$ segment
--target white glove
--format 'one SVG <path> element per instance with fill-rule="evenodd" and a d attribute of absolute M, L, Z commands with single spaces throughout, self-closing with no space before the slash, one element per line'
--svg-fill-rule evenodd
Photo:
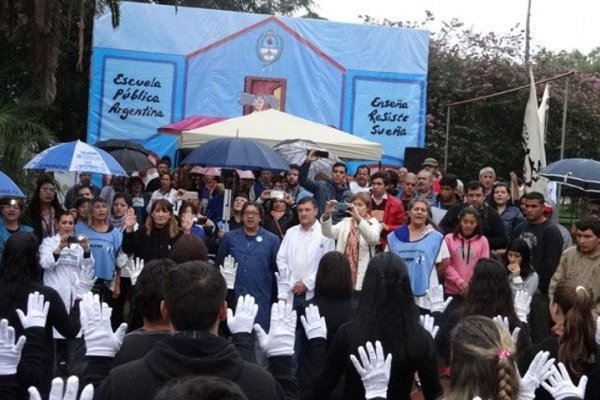
<path fill-rule="evenodd" d="M 142 271 L 144 267 L 144 260 L 139 258 L 140 257 L 136 257 L 134 262 L 130 262 L 124 267 L 129 273 L 132 285 L 133 287 L 137 282 L 137 280 Z"/>
<path fill-rule="evenodd" d="M 293 288 L 292 275 L 290 270 L 286 268 L 282 268 L 279 272 L 274 273 L 276 280 L 277 284 L 278 296 L 278 300 L 282 300 L 287 301 Z"/>
<path fill-rule="evenodd" d="M 300 319 L 307 337 L 309 340 L 317 338 L 327 339 L 327 328 L 325 318 L 320 316 L 319 310 L 317 306 L 311 304 L 310 306 L 305 308 L 305 315 L 301 316 Z"/>
<path fill-rule="evenodd" d="M 549 358 L 549 352 L 540 351 L 534 358 L 524 376 L 520 380 L 519 400 L 533 400 L 535 397 L 535 391 L 543 381 L 549 377 L 552 373 L 552 367 L 554 362 L 554 358 Z"/>
<path fill-rule="evenodd" d="M 86 346 L 86 356 L 114 357 L 120 347 L 127 328 L 127 324 L 122 323 L 113 334 L 110 318 L 113 310 L 105 303 L 100 303 L 99 296 L 88 292 L 83 298 L 80 304 L 80 317 L 83 334 Z"/>
<path fill-rule="evenodd" d="M 510 328 L 508 319 L 509 318 L 498 315 L 493 318 L 493 321 L 502 329 L 503 329 L 511 335 L 512 342 L 516 345 L 518 341 L 519 335 L 521 328 L 516 326 L 512 333 L 512 335 L 510 332 Z"/>
<path fill-rule="evenodd" d="M 44 302 L 44 296 L 38 292 L 36 291 L 28 295 L 27 315 L 24 314 L 22 310 L 16 308 L 16 312 L 24 329 L 35 327 L 45 327 L 50 303 L 48 302 Z"/>
<path fill-rule="evenodd" d="M 75 376 L 70 376 L 67 381 L 66 390 L 63 397 L 63 388 L 64 386 L 62 378 L 55 378 L 52 382 L 51 389 L 48 400 L 92 400 L 94 395 L 94 389 L 92 384 L 88 384 L 81 393 L 80 397 L 78 397 L 79 379 Z M 35 387 L 31 386 L 28 390 L 30 396 L 28 400 L 41 400 L 41 397 L 38 391 Z"/>
<path fill-rule="evenodd" d="M 555 400 L 562 400 L 568 398 L 574 398 L 583 399 L 585 394 L 586 385 L 588 380 L 587 376 L 583 375 L 580 379 L 578 387 L 574 385 L 564 364 L 560 362 L 558 364 L 558 370 L 553 364 L 552 369 L 552 375 L 547 379 L 548 383 L 542 381 L 541 385 L 552 395 Z"/>
<path fill-rule="evenodd" d="M 453 297 L 449 297 L 444 301 L 443 285 L 437 285 L 432 287 L 428 290 L 426 295 L 428 300 L 430 304 L 430 308 L 431 312 L 444 312 L 449 303 L 453 300 Z"/>
<path fill-rule="evenodd" d="M 358 360 L 353 354 L 350 357 L 352 363 L 360 376 L 364 386 L 366 399 L 383 398 L 387 398 L 387 389 L 390 376 L 392 357 L 391 353 L 384 358 L 383 348 L 380 342 L 376 340 L 375 349 L 370 341 L 366 343 L 366 352 L 364 346 L 359 346 L 358 351 L 362 364 Z"/>
<path fill-rule="evenodd" d="M 515 310 L 519 319 L 524 323 L 527 323 L 528 317 L 530 310 L 530 305 L 532 298 L 526 291 L 518 290 L 515 295 L 514 302 Z"/>
<path fill-rule="evenodd" d="M 598 316 L 596 320 L 596 325 L 595 340 L 598 345 L 600 345 L 600 316 Z"/>
<path fill-rule="evenodd" d="M 75 275 L 75 290 L 77 299 L 81 299 L 85 294 L 90 292 L 94 286 L 97 278 L 93 277 L 95 272 L 92 264 L 88 264 L 81 267 L 78 274 Z"/>
<path fill-rule="evenodd" d="M 296 311 L 292 311 L 292 305 L 279 300 L 278 303 L 273 304 L 271 311 L 271 318 L 269 334 L 267 335 L 260 325 L 255 324 L 254 327 L 259 343 L 260 348 L 266 353 L 268 357 L 277 356 L 290 356 L 294 354 L 295 332 L 297 318 Z"/>
<path fill-rule="evenodd" d="M 14 328 L 9 326 L 7 319 L 2 319 L 0 322 L 0 376 L 16 374 L 18 365 L 21 357 L 21 353 L 26 341 L 26 337 L 21 335 L 15 344 L 15 332 Z"/>
<path fill-rule="evenodd" d="M 258 306 L 255 302 L 255 298 L 250 295 L 240 296 L 237 303 L 235 317 L 231 309 L 227 309 L 227 325 L 232 334 L 241 333 L 252 333 L 254 323 L 258 310 Z"/>
<path fill-rule="evenodd" d="M 426 331 L 430 333 L 434 340 L 439 330 L 439 326 L 435 325 L 435 320 L 431 315 L 427 314 L 425 315 L 420 315 L 420 322 Z"/>
<path fill-rule="evenodd" d="M 238 263 L 235 262 L 235 257 L 229 255 L 224 258 L 223 265 L 219 266 L 220 271 L 226 282 L 228 289 L 234 289 L 236 275 L 237 271 Z"/>

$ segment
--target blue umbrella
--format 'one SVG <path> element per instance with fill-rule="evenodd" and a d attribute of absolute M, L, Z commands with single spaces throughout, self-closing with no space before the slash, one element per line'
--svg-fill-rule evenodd
<path fill-rule="evenodd" d="M 589 192 L 593 192 L 600 193 L 600 162 L 590 159 L 573 158 L 571 159 L 565 159 L 554 162 L 541 170 L 538 175 L 545 177 L 551 181 L 557 182 Z"/>
<path fill-rule="evenodd" d="M 96 173 L 107 175 L 122 176 L 127 176 L 126 172 L 122 167 L 113 157 L 103 150 L 102 150 L 78 140 L 72 142 L 62 143 L 49 148 L 36 156 L 25 165 L 24 169 L 31 169 L 47 171 L 70 171 Z"/>
<path fill-rule="evenodd" d="M 231 169 L 254 170 L 288 171 L 289 167 L 288 163 L 282 159 L 280 155 L 266 145 L 251 140 L 235 137 L 237 138 L 221 138 L 208 141 L 192 151 L 183 161 L 182 164 L 199 165 L 207 167 L 218 167 Z"/>
<path fill-rule="evenodd" d="M 4 173 L 0 171 L 0 197 L 15 197 L 24 198 L 26 197 L 17 185 Z"/>

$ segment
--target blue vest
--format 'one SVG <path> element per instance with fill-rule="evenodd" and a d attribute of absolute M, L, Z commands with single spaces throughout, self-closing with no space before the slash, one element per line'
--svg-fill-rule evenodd
<path fill-rule="evenodd" d="M 419 240 L 412 242 L 404 241 L 400 240 L 394 231 L 387 236 L 389 251 L 399 256 L 406 264 L 414 296 L 419 297 L 426 295 L 429 285 L 429 278 L 443 241 L 443 235 L 436 231 L 431 231 L 424 237 Z M 404 224 L 400 229 L 406 228 Z"/>

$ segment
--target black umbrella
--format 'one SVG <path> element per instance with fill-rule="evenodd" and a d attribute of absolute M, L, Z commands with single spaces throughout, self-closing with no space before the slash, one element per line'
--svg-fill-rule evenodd
<path fill-rule="evenodd" d="M 538 174 L 549 179 L 549 180 L 580 189 L 589 192 L 600 193 L 600 162 L 590 159 L 571 158 L 573 159 L 565 159 L 554 162 L 541 170 Z"/>
<path fill-rule="evenodd" d="M 100 141 L 95 144 L 95 146 L 106 151 L 118 161 L 128 174 L 130 174 L 135 171 L 144 171 L 154 167 L 153 163 L 148 158 L 149 151 L 139 144 L 128 140 L 112 139 Z"/>

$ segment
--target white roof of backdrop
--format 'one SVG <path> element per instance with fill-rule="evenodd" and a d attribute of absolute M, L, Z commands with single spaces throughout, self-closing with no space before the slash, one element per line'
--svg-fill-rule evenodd
<path fill-rule="evenodd" d="M 230 119 L 198 128 L 181 132 L 181 148 L 194 148 L 212 139 L 226 137 L 236 137 L 252 139 L 272 147 L 284 140 L 295 139 L 311 140 L 321 148 L 328 150 L 338 157 L 348 159 L 380 160 L 382 155 L 382 149 L 380 144 L 368 141 L 335 128 L 272 109 L 254 113 Z"/>

